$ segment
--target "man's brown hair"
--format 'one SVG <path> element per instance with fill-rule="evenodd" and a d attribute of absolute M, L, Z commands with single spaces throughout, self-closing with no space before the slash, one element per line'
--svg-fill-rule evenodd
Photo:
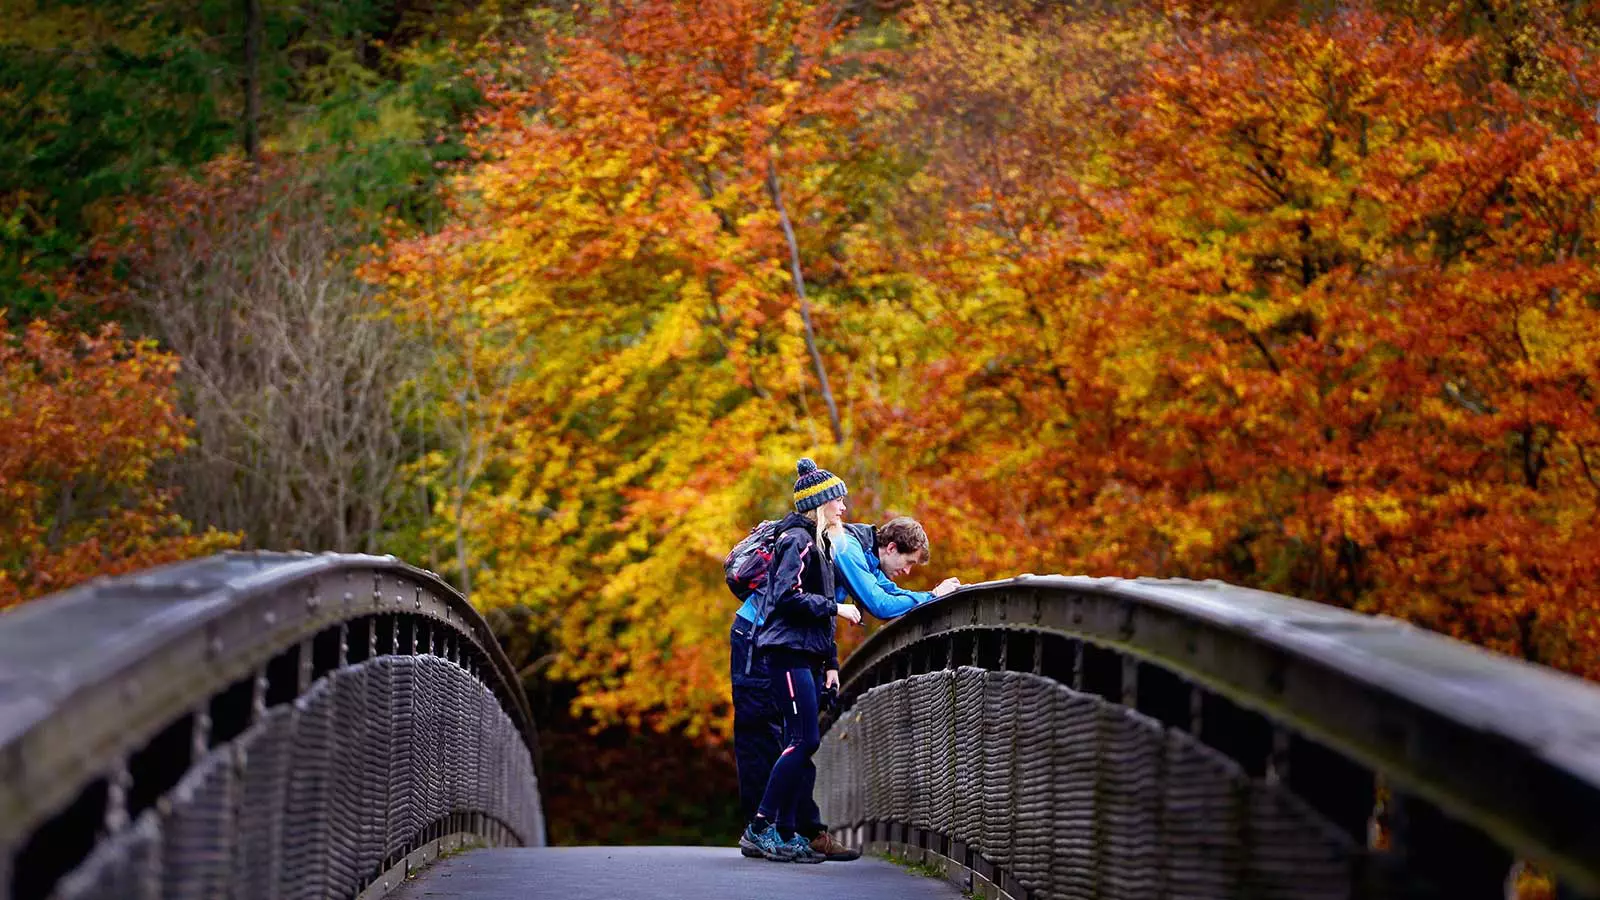
<path fill-rule="evenodd" d="M 930 557 L 929 541 L 922 525 L 910 517 L 901 516 L 892 519 L 878 528 L 876 542 L 879 549 L 893 544 L 901 554 L 908 555 L 916 554 L 918 564 L 928 564 Z"/>

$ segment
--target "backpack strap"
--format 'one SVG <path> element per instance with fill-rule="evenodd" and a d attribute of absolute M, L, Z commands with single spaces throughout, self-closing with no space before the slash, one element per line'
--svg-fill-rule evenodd
<path fill-rule="evenodd" d="M 771 591 L 772 577 L 777 557 L 777 548 L 786 530 L 782 526 L 784 516 L 775 524 L 775 533 L 772 540 L 772 556 L 768 563 L 769 567 L 764 583 L 758 590 L 763 591 Z M 764 615 L 752 623 L 746 664 L 744 668 L 744 674 L 749 675 L 752 671 L 754 655 L 758 652 L 757 637 L 760 629 L 765 623 L 766 616 Z"/>

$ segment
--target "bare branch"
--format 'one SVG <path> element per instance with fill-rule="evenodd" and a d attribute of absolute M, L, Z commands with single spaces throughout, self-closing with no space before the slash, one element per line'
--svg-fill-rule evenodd
<path fill-rule="evenodd" d="M 245 532 L 250 546 L 326 550 L 370 550 L 406 495 L 401 490 L 401 470 L 410 457 L 397 422 L 401 389 L 423 364 L 419 344 L 382 316 L 372 287 L 361 281 L 340 255 L 345 248 L 334 226 L 313 200 L 286 189 L 261 199 L 234 199 L 205 210 L 173 229 L 172 239 L 140 269 L 134 296 L 153 333 L 184 360 L 180 383 L 197 446 L 170 465 L 167 476 L 179 489 L 178 508 L 190 521 Z"/>
<path fill-rule="evenodd" d="M 807 296 L 797 240 L 783 201 L 775 164 L 769 157 L 768 163 L 767 186 L 780 218 L 780 222 L 789 247 L 792 279 L 799 301 L 806 343 L 818 377 L 821 394 L 828 410 L 833 439 L 836 445 L 843 445 L 844 441 L 839 413 L 829 383 L 824 364 L 817 345 Z"/>

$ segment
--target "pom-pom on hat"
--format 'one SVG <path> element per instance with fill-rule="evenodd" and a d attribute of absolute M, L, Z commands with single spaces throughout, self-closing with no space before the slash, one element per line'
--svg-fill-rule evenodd
<path fill-rule="evenodd" d="M 797 463 L 798 477 L 794 485 L 793 498 L 795 509 L 801 513 L 819 507 L 831 500 L 847 496 L 848 490 L 842 479 L 832 473 L 818 467 L 814 461 L 808 458 L 800 458 Z"/>

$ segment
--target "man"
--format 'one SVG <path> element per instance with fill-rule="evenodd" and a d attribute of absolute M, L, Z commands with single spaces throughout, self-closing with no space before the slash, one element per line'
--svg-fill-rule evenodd
<path fill-rule="evenodd" d="M 841 604 L 853 599 L 866 611 L 881 619 L 891 619 L 955 590 L 960 584 L 956 578 L 945 579 L 932 592 L 902 590 L 892 579 L 908 574 L 915 565 L 926 564 L 930 558 L 929 542 L 923 526 L 909 517 L 896 517 L 878 528 L 863 524 L 845 525 L 853 540 L 844 540 L 832 551 L 838 576 L 837 599 Z M 756 614 L 753 600 L 748 598 L 735 617 L 730 634 L 730 657 L 734 714 L 734 748 L 739 781 L 742 820 L 750 820 L 762 798 L 773 765 L 784 743 L 780 712 L 774 708 L 768 674 L 760 656 L 750 659 Z M 811 837 L 813 851 L 831 861 L 849 861 L 861 855 L 837 842 L 823 826 L 809 786 L 803 791 L 808 800 L 796 817 L 798 831 Z M 826 672 L 824 688 L 837 690 L 839 682 L 837 665 Z M 761 856 L 759 850 L 740 845 L 745 856 Z M 814 767 L 809 774 L 814 781 Z"/>

